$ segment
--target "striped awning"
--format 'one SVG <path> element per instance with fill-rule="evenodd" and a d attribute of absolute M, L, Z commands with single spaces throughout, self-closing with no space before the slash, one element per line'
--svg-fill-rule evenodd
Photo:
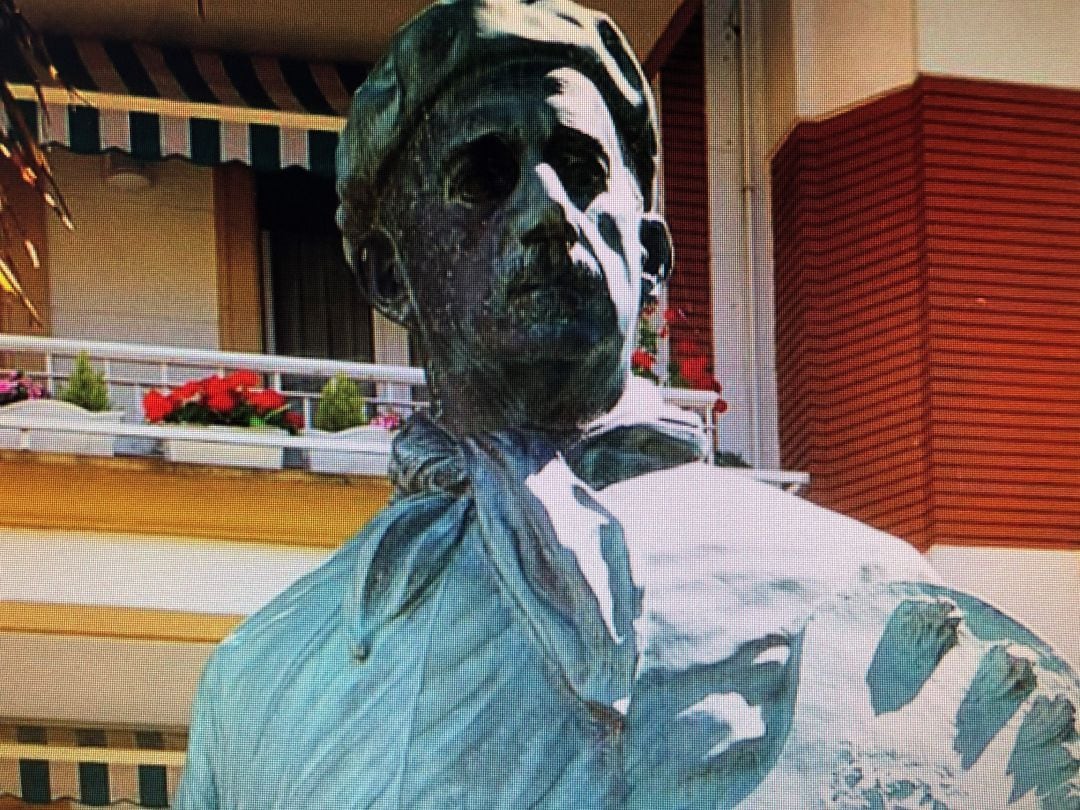
<path fill-rule="evenodd" d="M 51 727 L 0 722 L 0 807 L 8 806 L 3 799 L 17 799 L 29 805 L 48 804 L 53 807 L 115 806 L 164 808 L 169 806 L 178 786 L 186 745 L 186 733 L 181 730 L 156 731 L 152 730 Z"/>
<path fill-rule="evenodd" d="M 45 143 L 60 144 L 87 155 L 115 149 L 147 161 L 180 155 L 204 166 L 239 160 L 263 171 L 297 165 L 328 176 L 334 173 L 334 152 L 353 91 L 366 74 L 366 66 L 348 63 L 313 63 L 289 58 L 208 52 L 120 41 L 49 36 L 45 40 L 51 58 L 74 92 L 46 86 L 44 107 L 38 103 L 24 65 L 4 66 L 29 118 Z"/>

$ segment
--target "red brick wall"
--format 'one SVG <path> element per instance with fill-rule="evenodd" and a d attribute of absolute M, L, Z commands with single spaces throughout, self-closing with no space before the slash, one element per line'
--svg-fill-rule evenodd
<path fill-rule="evenodd" d="M 935 543 L 1080 546 L 1080 93 L 1054 89 L 926 77 L 912 87 L 819 124 L 800 125 L 779 150 L 773 162 L 780 432 L 784 465 L 812 473 L 811 498 L 923 545 Z"/>

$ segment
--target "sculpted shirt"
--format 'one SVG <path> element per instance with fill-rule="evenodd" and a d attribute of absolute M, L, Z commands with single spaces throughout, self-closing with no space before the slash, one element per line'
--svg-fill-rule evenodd
<path fill-rule="evenodd" d="M 542 437 L 519 431 L 456 442 L 423 416 L 413 420 L 396 442 L 392 472 L 398 495 L 355 539 L 241 625 L 216 651 L 204 673 L 194 708 L 188 759 L 177 805 L 180 810 L 513 808 L 720 808 L 748 799 L 779 759 L 792 728 L 809 619 L 815 609 L 846 590 L 861 593 L 893 580 L 933 581 L 934 575 L 917 552 L 893 538 L 733 472 L 699 463 L 701 434 L 688 415 L 663 406 L 655 392 L 634 384 L 630 405 L 616 409 L 575 447 L 559 454 Z M 850 783 L 840 763 L 808 732 L 785 749 L 786 774 L 805 783 L 807 771 L 827 767 Z M 828 803 L 788 803 L 792 807 L 863 807 Z M 870 601 L 895 606 L 903 594 Z M 866 632 L 876 641 L 882 621 Z"/>

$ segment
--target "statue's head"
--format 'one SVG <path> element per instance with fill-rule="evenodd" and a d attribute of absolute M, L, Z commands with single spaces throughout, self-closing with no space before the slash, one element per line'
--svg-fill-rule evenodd
<path fill-rule="evenodd" d="M 657 137 L 653 99 L 640 67 L 622 36 L 606 17 L 565 0 L 445 0 L 427 9 L 398 32 L 387 54 L 356 93 L 338 154 L 339 218 L 348 259 L 369 298 L 383 314 L 411 330 L 426 356 L 430 384 L 447 425 L 464 431 L 526 424 L 553 430 L 571 429 L 611 407 L 625 387 L 641 296 L 667 273 L 671 253 L 668 232 L 656 209 Z"/>

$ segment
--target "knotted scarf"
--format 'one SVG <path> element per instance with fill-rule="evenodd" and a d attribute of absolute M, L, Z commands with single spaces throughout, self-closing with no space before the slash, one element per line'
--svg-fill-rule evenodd
<path fill-rule="evenodd" d="M 697 415 L 666 405 L 654 385 L 633 378 L 617 407 L 585 429 L 581 439 L 560 451 L 545 433 L 518 428 L 457 439 L 423 413 L 411 418 L 394 442 L 390 472 L 396 495 L 363 531 L 361 560 L 345 606 L 354 643 L 367 646 L 378 631 L 417 602 L 446 565 L 461 540 L 471 531 L 478 531 L 498 581 L 533 641 L 581 699 L 613 709 L 628 697 L 637 658 L 633 622 L 640 613 L 640 595 L 633 581 L 621 525 L 594 497 L 597 490 L 621 480 L 704 458 L 707 440 Z"/>

